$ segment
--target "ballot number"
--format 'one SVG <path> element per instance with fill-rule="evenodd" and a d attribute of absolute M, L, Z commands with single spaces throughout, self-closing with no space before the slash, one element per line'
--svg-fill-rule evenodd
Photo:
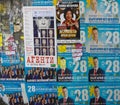
<path fill-rule="evenodd" d="M 76 61 L 75 66 L 73 70 L 73 72 L 84 72 L 82 73 L 87 72 L 87 62 L 84 60 L 79 61 L 81 62 L 77 62 Z M 80 65 L 80 70 L 78 69 L 79 67 Z"/>
<path fill-rule="evenodd" d="M 80 1 L 80 15 L 82 15 L 85 11 L 85 6 L 83 1 Z"/>
<path fill-rule="evenodd" d="M 80 43 L 82 43 L 82 44 L 86 42 L 85 31 L 80 31 Z"/>
<path fill-rule="evenodd" d="M 76 89 L 74 93 L 76 97 L 75 100 L 78 101 L 88 101 L 88 90 L 86 89 L 81 90 L 77 89 L 77 91 Z"/>
<path fill-rule="evenodd" d="M 29 93 L 34 92 L 36 91 L 35 86 L 28 86 L 28 92 L 31 92 Z"/>
<path fill-rule="evenodd" d="M 112 14 L 110 13 L 114 14 L 118 14 L 119 9 L 118 11 L 119 6 L 118 8 L 118 3 L 116 2 L 111 2 L 113 3 L 108 3 L 107 8 L 106 6 L 105 13 L 108 14 Z"/>
<path fill-rule="evenodd" d="M 111 90 L 113 89 L 109 89 L 107 90 L 108 98 L 107 96 L 107 101 L 120 101 L 120 90 L 119 89 Z"/>
<path fill-rule="evenodd" d="M 116 31 L 114 32 L 107 31 L 106 34 L 107 37 L 106 44 L 119 44 L 120 38 L 119 32 Z"/>
<path fill-rule="evenodd" d="M 119 60 L 115 60 L 111 61 L 112 60 L 107 60 L 106 63 L 107 67 L 106 72 L 113 72 L 117 73 L 120 72 L 120 69 Z M 113 68 L 113 69 L 112 70 L 112 68 Z"/>

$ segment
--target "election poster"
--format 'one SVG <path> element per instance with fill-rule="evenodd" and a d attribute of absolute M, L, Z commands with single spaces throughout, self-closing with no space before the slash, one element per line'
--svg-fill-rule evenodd
<path fill-rule="evenodd" d="M 117 86 L 113 83 L 109 83 L 111 84 L 89 84 L 89 96 L 90 100 L 89 98 L 90 102 L 89 100 L 89 105 L 99 104 L 104 105 L 119 105 L 120 103 L 120 97 L 119 99 L 120 95 L 119 97 L 120 93 L 119 95 L 120 89 L 119 83 Z"/>
<path fill-rule="evenodd" d="M 98 0 L 100 1 L 96 0 L 81 0 L 80 3 L 80 11 L 81 23 L 98 23 L 109 24 L 113 23 L 118 24 L 120 22 L 119 17 L 120 15 L 119 6 L 120 8 L 119 4 L 120 6 L 119 0 Z"/>
<path fill-rule="evenodd" d="M 3 105 L 28 105 L 28 100 L 25 88 L 25 84 L 23 83 L 15 83 L 11 82 L 13 83 L 9 82 L 10 83 L 6 82 L 2 82 L 2 84 L 0 81 L 0 104 Z"/>
<path fill-rule="evenodd" d="M 64 44 L 66 45 L 62 44 L 58 45 L 58 65 L 56 73 L 57 71 L 57 81 L 60 82 L 71 82 L 75 81 L 73 82 L 77 81 L 77 82 L 79 81 L 84 82 L 82 81 L 86 82 L 87 80 L 87 57 L 83 56 L 82 49 L 82 44 L 79 43 L 75 44 L 67 44 L 69 45 Z"/>
<path fill-rule="evenodd" d="M 97 54 L 101 53 L 103 54 L 107 53 L 110 54 L 115 53 L 113 54 L 117 53 L 115 54 L 119 53 L 120 45 L 120 35 L 119 31 L 120 29 L 119 25 L 115 25 L 113 24 L 109 25 L 105 24 L 107 25 L 101 24 L 86 24 L 88 25 L 83 25 L 83 27 L 81 29 L 82 37 L 87 40 L 83 40 L 84 44 L 85 44 L 86 52 L 91 53 L 99 53 Z"/>
<path fill-rule="evenodd" d="M 57 91 L 57 86 L 56 88 L 55 84 L 50 84 L 46 83 L 48 84 L 42 83 L 43 84 L 39 83 L 27 83 L 26 86 L 27 93 L 28 95 L 29 105 L 39 104 L 37 105 L 41 104 L 39 105 L 58 105 L 57 102 L 58 104 Z"/>
<path fill-rule="evenodd" d="M 57 62 L 56 59 L 57 54 L 56 51 L 56 34 L 55 27 L 56 29 L 55 20 L 55 7 L 51 6 L 46 6 L 48 7 L 25 7 L 23 8 L 24 18 L 24 33 L 25 51 L 25 63 L 26 67 L 56 67 Z"/>
<path fill-rule="evenodd" d="M 88 63 L 89 61 L 88 65 L 87 69 L 88 67 L 88 82 L 95 82 L 93 83 L 98 82 L 98 83 L 105 82 L 106 84 L 110 82 L 112 83 L 117 82 L 119 82 L 120 80 L 120 65 L 119 60 L 120 62 L 120 57 L 118 56 L 111 55 L 105 54 L 104 55 L 102 54 L 97 55 L 99 54 L 90 54 L 88 57 Z"/>
<path fill-rule="evenodd" d="M 58 105 L 65 105 L 63 104 L 72 105 L 89 105 L 89 95 L 88 84 L 87 83 L 85 84 L 80 84 L 74 83 L 74 85 L 71 83 L 60 83 L 60 85 L 59 83 L 57 87 L 58 95 Z"/>
<path fill-rule="evenodd" d="M 60 43 L 78 43 L 80 39 L 80 17 L 79 6 L 79 2 L 63 2 L 56 6 L 56 16 L 57 32 L 57 42 Z"/>

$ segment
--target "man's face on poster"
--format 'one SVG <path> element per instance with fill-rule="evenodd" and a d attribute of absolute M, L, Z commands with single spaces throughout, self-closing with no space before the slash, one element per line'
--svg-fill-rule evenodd
<path fill-rule="evenodd" d="M 92 10 L 97 10 L 97 0 L 91 0 L 91 6 Z"/>
<path fill-rule="evenodd" d="M 93 40 L 98 41 L 98 30 L 93 30 L 92 33 L 93 37 L 92 35 L 93 39 Z"/>
<path fill-rule="evenodd" d="M 95 88 L 94 91 L 95 97 L 98 97 L 100 95 L 100 91 L 99 88 Z"/>
<path fill-rule="evenodd" d="M 93 63 L 95 68 L 99 67 L 98 66 L 98 59 L 93 59 Z"/>
<path fill-rule="evenodd" d="M 68 92 L 67 88 L 63 88 L 65 89 L 62 89 L 63 95 L 64 97 L 68 97 Z"/>
<path fill-rule="evenodd" d="M 66 69 L 66 60 L 65 59 L 61 59 L 60 62 L 60 68 L 64 70 Z"/>

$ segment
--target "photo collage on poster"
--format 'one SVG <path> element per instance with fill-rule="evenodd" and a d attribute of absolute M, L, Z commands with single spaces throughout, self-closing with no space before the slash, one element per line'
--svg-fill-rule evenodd
<path fill-rule="evenodd" d="M 120 1 L 118 0 L 14 0 L 0 0 L 0 105 L 120 105 Z"/>

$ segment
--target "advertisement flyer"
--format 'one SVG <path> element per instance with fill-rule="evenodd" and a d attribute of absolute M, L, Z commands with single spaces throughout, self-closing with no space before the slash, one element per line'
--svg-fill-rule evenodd
<path fill-rule="evenodd" d="M 60 43 L 75 43 L 79 42 L 80 38 L 80 30 L 79 32 L 80 26 L 80 21 L 79 2 L 63 2 L 56 6 L 56 20 L 57 24 L 56 22 L 57 26 L 57 42 Z"/>
<path fill-rule="evenodd" d="M 120 11 L 119 7 L 120 9 L 120 4 L 119 0 L 98 0 L 100 1 L 96 0 L 81 0 L 80 3 L 80 16 L 81 20 L 80 18 L 81 23 L 98 23 L 109 24 L 113 23 L 118 24 L 120 22 L 119 18 L 120 20 L 119 16 L 120 18 L 120 13 L 119 9 Z"/>
<path fill-rule="evenodd" d="M 28 95 L 29 105 L 58 105 L 57 102 L 58 104 L 57 91 L 57 86 L 56 88 L 55 84 L 50 84 L 46 83 L 48 84 L 42 83 L 43 84 L 37 83 L 30 83 L 28 84 L 27 82 L 26 87 L 27 93 Z"/>
<path fill-rule="evenodd" d="M 0 104 L 3 105 L 28 105 L 28 101 L 26 92 L 25 88 L 25 84 L 21 83 L 12 83 L 10 82 L 8 83 L 9 82 L 5 83 L 7 82 L 1 83 L 0 81 Z"/>
<path fill-rule="evenodd" d="M 60 83 L 60 85 L 59 83 L 57 87 L 58 95 L 58 105 L 65 105 L 63 104 L 70 105 L 90 105 L 88 104 L 89 102 L 89 95 L 88 84 L 74 84 L 74 85 L 70 83 Z"/>
<path fill-rule="evenodd" d="M 25 7 L 23 8 L 24 18 L 24 31 L 25 53 L 25 63 L 26 67 L 56 67 L 57 62 L 56 59 L 56 33 L 55 28 L 56 30 L 55 19 L 55 7 L 51 6 L 47 6 L 45 7 Z"/>
<path fill-rule="evenodd" d="M 30 67 L 32 68 L 28 67 L 25 69 L 26 73 L 26 81 L 29 82 L 55 82 L 56 80 L 56 68 L 48 68 L 34 67 Z"/>

